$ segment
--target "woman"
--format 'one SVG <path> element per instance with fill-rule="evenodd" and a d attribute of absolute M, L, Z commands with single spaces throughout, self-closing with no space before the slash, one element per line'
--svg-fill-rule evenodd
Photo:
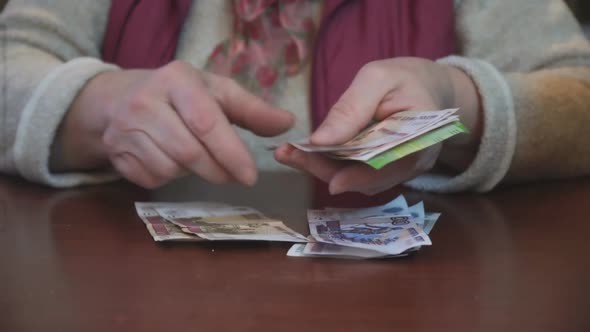
<path fill-rule="evenodd" d="M 576 21 L 561 0 L 500 0 L 292 1 L 169 1 L 11 0 L 1 17 L 7 36 L 2 50 L 5 57 L 6 85 L 1 170 L 56 187 L 106 181 L 114 175 L 100 172 L 113 167 L 121 176 L 149 189 L 191 172 L 215 184 L 234 180 L 249 186 L 256 181 L 257 168 L 279 169 L 258 136 L 274 136 L 290 130 L 279 139 L 284 140 L 309 134 L 311 121 L 316 128 L 311 139 L 316 144 L 339 144 L 353 137 L 368 124 L 401 110 L 459 107 L 461 120 L 471 133 L 407 157 L 378 171 L 301 152 L 283 144 L 274 155 L 283 164 L 306 171 L 329 184 L 331 194 L 352 191 L 374 194 L 404 182 L 418 189 L 446 192 L 490 190 L 501 183 L 587 174 L 590 169 L 590 135 L 583 123 L 590 123 L 590 49 Z"/>

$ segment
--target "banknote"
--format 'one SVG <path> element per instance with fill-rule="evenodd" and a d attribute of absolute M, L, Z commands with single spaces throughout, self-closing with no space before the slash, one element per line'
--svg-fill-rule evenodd
<path fill-rule="evenodd" d="M 359 149 L 355 150 L 346 150 L 331 152 L 328 154 L 334 158 L 339 159 L 366 161 L 394 148 L 404 143 L 412 142 L 413 140 L 441 127 L 444 127 L 451 124 L 460 123 L 456 117 L 452 117 L 441 122 L 434 126 L 426 128 L 422 131 L 409 134 L 402 140 L 397 140 L 378 145 L 370 148 Z M 428 142 L 433 141 L 430 138 Z M 435 144 L 436 142 L 431 144 Z"/>
<path fill-rule="evenodd" d="M 353 258 L 358 259 L 381 258 L 389 258 L 406 256 L 413 251 L 417 251 L 422 245 L 431 244 L 418 241 L 407 242 L 402 245 L 397 245 L 395 249 L 390 245 L 386 245 L 378 244 L 384 248 L 376 248 L 365 243 L 359 245 L 355 243 L 351 244 L 344 241 L 334 241 L 334 243 L 322 242 L 315 241 L 315 237 L 313 241 L 304 244 L 294 245 L 288 253 L 289 256 L 302 257 L 313 257 L 317 256 L 339 258 Z M 400 241 L 403 241 L 405 235 L 403 232 L 398 234 Z M 411 232 L 414 228 L 410 228 L 405 232 Z M 417 232 L 413 235 L 417 235 Z"/>
<path fill-rule="evenodd" d="M 287 256 L 294 257 L 324 257 L 346 259 L 365 259 L 386 258 L 406 256 L 409 254 L 389 255 L 376 251 L 365 249 L 356 248 L 337 245 L 318 242 L 310 242 L 308 243 L 296 243 L 288 251 Z"/>
<path fill-rule="evenodd" d="M 413 221 L 422 227 L 423 226 L 426 213 L 424 208 L 424 204 L 423 202 L 419 202 L 409 207 L 408 206 L 408 211 Z"/>
<path fill-rule="evenodd" d="M 277 241 L 296 242 L 288 252 L 288 256 L 301 257 L 326 257 L 356 259 L 390 258 L 404 256 L 432 243 L 428 236 L 441 214 L 425 211 L 422 201 L 409 207 L 404 195 L 400 195 L 388 203 L 378 206 L 363 208 L 344 208 L 328 207 L 321 210 L 308 210 L 308 222 L 311 235 L 306 237 L 292 230 L 281 221 L 270 218 L 259 211 L 250 207 L 236 206 L 215 202 L 136 202 L 135 207 L 138 214 L 155 241 L 247 240 L 258 241 Z"/>
<path fill-rule="evenodd" d="M 308 210 L 308 221 L 310 228 L 310 232 L 316 241 L 326 243 L 371 250 L 393 255 L 399 254 L 409 249 L 431 244 L 430 239 L 416 223 L 412 222 L 408 216 L 395 216 L 383 218 L 373 218 L 368 220 L 358 221 L 351 220 L 347 221 L 338 219 L 337 214 L 326 211 L 316 210 Z"/>
<path fill-rule="evenodd" d="M 408 207 L 404 197 L 401 195 L 392 201 L 384 205 L 376 207 L 359 209 L 346 209 L 326 208 L 318 215 L 317 211 L 310 210 L 313 215 L 309 217 L 311 237 L 309 243 L 293 245 L 289 251 L 287 256 L 298 257 L 323 257 L 357 259 L 389 258 L 405 256 L 414 251 L 419 250 L 421 246 L 431 244 L 428 235 L 441 214 L 426 212 L 422 202 Z M 315 219 L 323 219 L 318 230 L 314 231 Z M 334 220 L 341 221 L 340 225 L 336 226 Z M 320 235 L 332 232 L 331 236 Z M 331 232 L 324 229 L 332 227 Z M 348 213 L 350 217 L 342 217 Z M 381 222 L 384 218 L 388 222 Z"/>
<path fill-rule="evenodd" d="M 344 144 L 331 146 L 319 146 L 311 144 L 307 138 L 300 141 L 290 143 L 294 146 L 306 152 L 328 152 L 343 153 L 343 151 L 351 151 L 374 148 L 386 144 L 399 144 L 430 128 L 434 128 L 438 124 L 450 118 L 457 122 L 458 117 L 453 115 L 458 109 L 449 109 L 438 111 L 407 111 L 397 113 L 365 129 L 352 139 Z"/>
<path fill-rule="evenodd" d="M 409 208 L 406 200 L 403 195 L 400 195 L 388 203 L 379 206 L 363 208 L 340 208 L 328 207 L 323 210 L 337 214 L 337 218 L 343 220 L 361 220 L 397 216 L 410 216 L 411 212 Z"/>
<path fill-rule="evenodd" d="M 321 153 L 331 158 L 345 160 L 353 160 L 365 163 L 376 169 L 380 169 L 386 165 L 406 156 L 441 142 L 459 134 L 468 132 L 467 128 L 459 122 L 459 117 L 455 114 L 459 109 L 449 109 L 433 111 L 407 111 L 396 113 L 380 122 L 371 125 L 345 144 L 326 146 L 320 146 L 311 144 L 308 138 L 290 142 L 295 147 L 303 151 Z"/>
<path fill-rule="evenodd" d="M 459 134 L 468 132 L 467 128 L 459 122 L 453 122 L 442 127 L 433 130 L 425 134 L 414 139 L 379 153 L 375 153 L 374 155 L 366 155 L 362 161 L 376 169 L 380 169 L 388 164 L 411 154 L 441 142 L 449 138 Z"/>
<path fill-rule="evenodd" d="M 197 236 L 183 232 L 178 226 L 168 221 L 159 215 L 156 209 L 159 208 L 175 206 L 176 207 L 188 206 L 197 204 L 211 206 L 226 206 L 225 204 L 208 202 L 177 203 L 165 202 L 136 202 L 135 205 L 136 211 L 141 220 L 145 223 L 147 229 L 155 241 L 202 241 L 203 239 Z"/>
<path fill-rule="evenodd" d="M 289 228 L 281 221 L 268 218 L 258 211 L 249 207 L 233 206 L 226 206 L 226 207 L 172 208 L 157 208 L 156 212 L 170 222 L 178 226 L 183 232 L 195 235 L 201 238 L 209 240 L 247 240 L 270 241 L 301 242 L 308 242 L 305 237 Z"/>
<path fill-rule="evenodd" d="M 437 213 L 429 212 L 430 213 L 426 213 L 423 227 L 422 227 L 425 233 L 429 235 L 434 227 L 436 223 L 441 215 L 441 213 Z"/>
<path fill-rule="evenodd" d="M 169 222 L 160 216 L 155 209 L 149 208 L 142 208 L 137 211 L 138 215 L 144 222 L 149 232 L 155 241 L 199 241 L 203 239 L 196 236 L 185 233 L 177 226 Z"/>

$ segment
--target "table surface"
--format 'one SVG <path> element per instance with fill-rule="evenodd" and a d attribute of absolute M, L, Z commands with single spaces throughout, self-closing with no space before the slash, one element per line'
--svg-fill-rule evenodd
<path fill-rule="evenodd" d="M 588 207 L 590 200 L 590 178 L 510 187 L 486 194 L 437 195 L 407 191 L 406 196 L 411 203 L 424 200 L 427 210 L 443 213 L 431 235 L 433 245 L 408 258 L 370 261 L 326 259 L 292 258 L 285 255 L 290 245 L 283 243 L 155 243 L 134 211 L 133 201 L 159 200 L 163 201 L 212 200 L 248 205 L 280 218 L 297 230 L 306 232 L 305 210 L 311 202 L 308 181 L 299 174 L 264 174 L 256 187 L 247 189 L 234 186 L 211 187 L 189 177 L 152 193 L 121 183 L 71 190 L 54 190 L 7 178 L 0 178 L 0 331 L 359 331 L 590 331 L 590 254 Z"/>

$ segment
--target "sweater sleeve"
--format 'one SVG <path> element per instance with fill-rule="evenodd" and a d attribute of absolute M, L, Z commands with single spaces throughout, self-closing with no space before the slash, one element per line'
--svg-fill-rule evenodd
<path fill-rule="evenodd" d="M 590 174 L 590 132 L 585 127 L 590 121 L 590 47 L 579 25 L 565 4 L 560 0 L 462 0 L 457 7 L 457 28 L 461 49 L 460 55 L 451 56 L 437 61 L 461 69 L 473 80 L 481 97 L 483 112 L 483 132 L 479 149 L 471 165 L 463 172 L 454 176 L 434 173 L 423 175 L 407 183 L 413 188 L 440 192 L 475 191 L 488 191 L 503 183 L 520 182 L 551 178 L 560 178 Z"/>
<path fill-rule="evenodd" d="M 113 178 L 112 174 L 51 173 L 48 166 L 52 142 L 62 119 L 76 96 L 87 81 L 99 73 L 118 68 L 99 60 L 102 40 L 110 7 L 110 0 L 11 0 L 0 17 L 1 38 L 0 43 L 2 74 L 2 121 L 0 131 L 0 171 L 25 177 L 29 180 L 57 187 L 63 187 L 103 181 Z"/>

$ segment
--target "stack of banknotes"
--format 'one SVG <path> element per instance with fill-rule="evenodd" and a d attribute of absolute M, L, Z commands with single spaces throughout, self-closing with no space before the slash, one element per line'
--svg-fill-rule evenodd
<path fill-rule="evenodd" d="M 422 201 L 410 207 L 402 195 L 382 206 L 358 209 L 338 208 L 325 208 L 321 210 L 308 210 L 308 219 L 310 234 L 308 243 L 293 245 L 289 251 L 287 256 L 298 257 L 320 257 L 365 259 L 374 258 L 384 258 L 405 256 L 423 246 L 432 244 L 428 235 L 434 226 L 441 213 L 426 213 Z"/>
<path fill-rule="evenodd" d="M 455 135 L 468 132 L 467 128 L 460 122 L 456 113 L 459 109 L 448 109 L 433 111 L 406 111 L 397 113 L 383 120 L 368 127 L 351 140 L 341 145 L 327 146 L 319 146 L 311 144 L 307 138 L 289 143 L 302 151 L 322 153 L 331 158 L 349 160 L 354 160 L 366 163 L 374 168 L 379 169 L 392 162 L 413 153 L 443 141 Z"/>
<path fill-rule="evenodd" d="M 308 219 L 310 235 L 306 237 L 289 228 L 281 221 L 269 218 L 257 210 L 247 207 L 227 205 L 223 203 L 205 202 L 170 203 L 156 202 L 135 202 L 137 212 L 155 241 L 193 241 L 216 240 L 269 241 L 296 242 L 287 255 L 295 257 L 324 257 L 361 259 L 404 256 L 422 246 L 431 244 L 428 235 L 441 214 L 435 213 L 425 213 L 423 203 L 408 206 L 404 197 L 400 196 L 383 206 L 357 209 L 337 208 L 326 208 L 322 210 L 308 210 Z"/>
<path fill-rule="evenodd" d="M 136 202 L 135 205 L 138 216 L 142 219 L 155 241 L 191 241 L 214 240 L 243 240 L 297 242 L 307 242 L 306 237 L 292 230 L 281 221 L 266 217 L 260 212 L 249 207 L 233 206 L 223 203 L 203 202 L 170 203 L 148 202 Z"/>

